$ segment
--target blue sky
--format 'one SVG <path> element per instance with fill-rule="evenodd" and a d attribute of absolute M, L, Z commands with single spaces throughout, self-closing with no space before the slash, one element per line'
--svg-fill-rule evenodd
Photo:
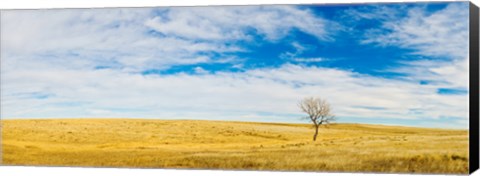
<path fill-rule="evenodd" d="M 468 128 L 468 2 L 451 3 L 423 3 L 352 5 L 242 6 L 100 9 L 25 10 L 2 12 L 1 42 L 2 58 L 1 72 L 2 76 L 1 118 L 55 118 L 110 117 L 172 119 L 203 119 L 244 121 L 301 122 L 302 113 L 296 105 L 303 97 L 314 96 L 326 99 L 331 103 L 340 122 L 367 123 L 450 128 Z"/>

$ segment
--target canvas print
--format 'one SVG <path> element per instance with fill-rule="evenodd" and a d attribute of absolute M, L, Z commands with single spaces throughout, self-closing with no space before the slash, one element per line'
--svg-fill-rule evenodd
<path fill-rule="evenodd" d="M 1 165 L 101 167 L 248 170 L 287 171 L 467 174 L 469 159 L 469 2 L 419 2 L 409 3 L 274 5 L 67 9 L 1 10 Z"/>

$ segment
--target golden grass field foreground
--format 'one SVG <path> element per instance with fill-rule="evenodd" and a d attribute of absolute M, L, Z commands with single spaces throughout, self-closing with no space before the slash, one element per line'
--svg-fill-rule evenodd
<path fill-rule="evenodd" d="M 124 119 L 54 119 L 50 120 L 1 120 L 3 165 L 33 165 L 66 166 L 169 168 L 227 169 L 242 170 L 287 170 L 291 171 L 388 172 L 442 173 L 468 174 L 468 131 L 419 128 L 357 124 L 333 124 L 326 127 L 321 127 L 317 141 L 312 142 L 313 126 L 306 124 L 293 124 L 187 120 L 146 120 Z"/>

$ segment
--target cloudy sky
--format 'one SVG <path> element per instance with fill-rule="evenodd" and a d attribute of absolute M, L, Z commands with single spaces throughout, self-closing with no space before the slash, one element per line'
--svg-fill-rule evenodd
<path fill-rule="evenodd" d="M 171 119 L 198 119 L 303 123 L 297 103 L 304 97 L 313 96 L 324 98 L 330 102 L 339 122 L 399 125 L 451 128 L 468 128 L 468 2 L 438 3 L 300 6 L 240 6 L 149 8 L 22 10 L 1 11 L 1 118 L 55 118 L 110 117 Z"/>

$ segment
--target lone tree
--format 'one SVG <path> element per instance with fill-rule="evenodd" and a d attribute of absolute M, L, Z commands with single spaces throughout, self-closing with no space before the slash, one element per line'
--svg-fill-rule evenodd
<path fill-rule="evenodd" d="M 314 125 L 315 128 L 315 132 L 313 137 L 313 141 L 316 141 L 317 136 L 319 127 L 323 124 L 327 124 L 335 120 L 335 116 L 332 114 L 330 104 L 325 100 L 318 98 L 311 97 L 307 97 L 300 101 L 298 105 L 301 109 L 301 110 L 309 115 L 304 118 L 311 120 Z"/>

